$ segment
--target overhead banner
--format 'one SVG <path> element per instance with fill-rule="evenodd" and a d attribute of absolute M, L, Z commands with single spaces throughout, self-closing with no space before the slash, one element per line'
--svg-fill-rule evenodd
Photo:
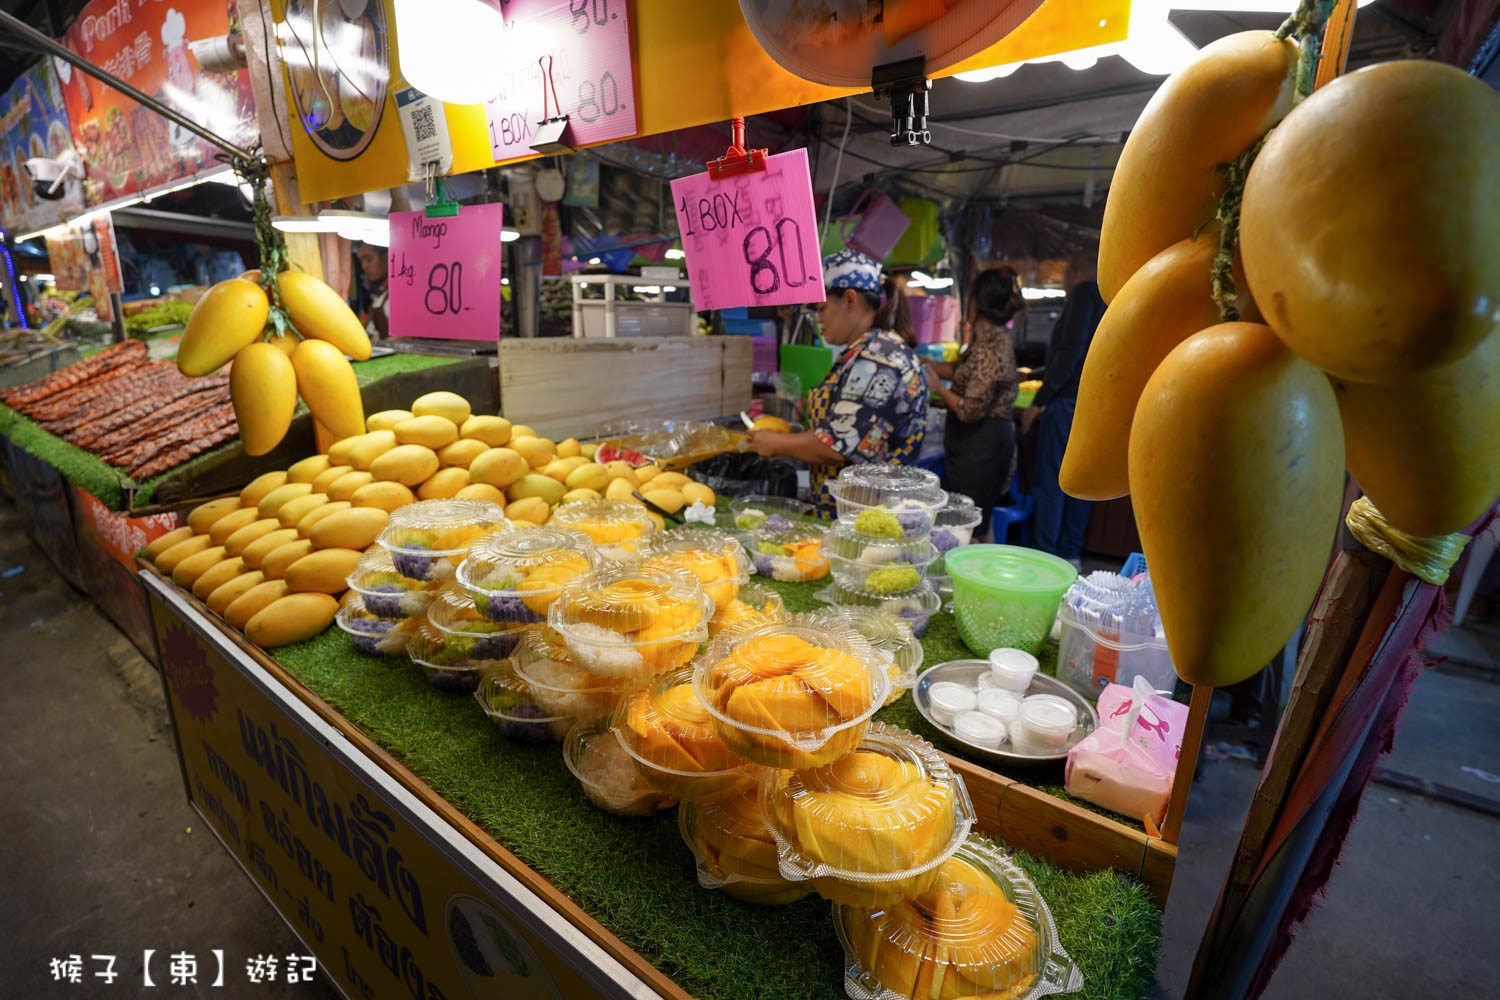
<path fill-rule="evenodd" d="M 208 73 L 197 62 L 189 43 L 228 34 L 238 20 L 236 0 L 91 0 L 62 40 L 67 48 L 235 144 L 249 147 L 259 137 L 248 72 Z M 183 178 L 217 165 L 218 148 L 59 59 L 57 67 L 74 143 L 87 161 L 86 200 L 97 205 Z"/>
<path fill-rule="evenodd" d="M 83 181 L 76 175 L 69 175 L 54 189 L 48 184 L 40 195 L 23 165 L 28 159 L 41 158 L 66 161 L 75 154 L 57 74 L 51 60 L 43 59 L 22 74 L 0 100 L 0 221 L 12 235 L 44 229 L 81 214 L 84 209 Z"/>
<path fill-rule="evenodd" d="M 94 307 L 101 321 L 112 321 L 111 293 L 123 293 L 123 283 L 118 250 L 111 215 L 107 212 L 102 212 L 57 231 L 49 232 L 46 238 L 47 249 L 57 289 L 86 292 L 92 296 Z"/>

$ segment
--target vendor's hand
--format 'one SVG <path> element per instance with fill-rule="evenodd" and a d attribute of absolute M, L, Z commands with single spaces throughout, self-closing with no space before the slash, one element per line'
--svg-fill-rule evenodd
<path fill-rule="evenodd" d="M 1042 411 L 1039 407 L 1033 405 L 1025 408 L 1021 416 L 1021 429 L 1023 435 L 1030 433 Z"/>
<path fill-rule="evenodd" d="M 788 435 L 780 432 L 765 430 L 754 430 L 747 433 L 750 443 L 761 457 L 775 457 L 781 453 L 778 446 L 781 440 Z"/>

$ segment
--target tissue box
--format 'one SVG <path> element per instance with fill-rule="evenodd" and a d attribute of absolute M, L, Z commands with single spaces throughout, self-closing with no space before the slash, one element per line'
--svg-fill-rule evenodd
<path fill-rule="evenodd" d="M 1065 774 L 1065 790 L 1071 795 L 1135 820 L 1148 816 L 1159 826 L 1165 815 L 1188 715 L 1188 707 L 1152 692 L 1142 680 L 1133 688 L 1115 684 L 1107 685 L 1098 700 L 1099 727 L 1069 752 Z"/>

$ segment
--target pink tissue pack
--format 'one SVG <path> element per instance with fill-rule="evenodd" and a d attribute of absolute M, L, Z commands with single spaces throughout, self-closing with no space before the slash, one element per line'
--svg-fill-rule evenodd
<path fill-rule="evenodd" d="M 1134 688 L 1111 683 L 1101 692 L 1096 706 L 1101 725 L 1069 751 L 1064 784 L 1068 794 L 1137 820 L 1149 815 L 1154 823 L 1160 826 L 1167 807 L 1189 711 L 1187 706 L 1155 693 L 1144 679 L 1137 677 Z"/>

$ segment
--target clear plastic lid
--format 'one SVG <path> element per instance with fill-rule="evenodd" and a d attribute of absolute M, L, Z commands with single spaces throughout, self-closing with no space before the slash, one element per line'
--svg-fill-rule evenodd
<path fill-rule="evenodd" d="M 945 553 L 953 549 L 967 544 L 972 540 L 973 532 L 983 518 L 982 512 L 969 496 L 951 491 L 948 495 L 948 503 L 935 514 L 930 540 L 940 553 Z"/>
<path fill-rule="evenodd" d="M 919 565 L 924 567 L 932 562 L 939 554 L 928 538 L 899 538 L 861 532 L 849 521 L 837 521 L 828 531 L 824 546 L 830 556 L 875 567 L 893 564 Z"/>
<path fill-rule="evenodd" d="M 413 579 L 398 572 L 390 551 L 377 547 L 366 551 L 357 562 L 355 570 L 346 579 L 348 586 L 360 596 L 368 612 L 382 618 L 422 618 L 435 597 L 438 581 Z"/>
<path fill-rule="evenodd" d="M 939 868 L 930 886 L 919 895 L 876 909 L 836 905 L 833 913 L 836 930 L 846 953 L 845 988 L 852 1000 L 880 1000 L 926 996 L 1034 999 L 1083 989 L 1083 975 L 1061 944 L 1049 908 L 1023 870 L 1002 851 L 978 835 L 970 835 Z"/>
<path fill-rule="evenodd" d="M 538 703 L 550 713 L 576 721 L 597 719 L 609 715 L 616 710 L 624 696 L 640 686 L 641 681 L 631 678 L 623 679 L 590 673 L 575 665 L 559 634 L 547 626 L 534 626 L 524 630 L 511 659 L 513 669 L 526 684 Z"/>
<path fill-rule="evenodd" d="M 900 594 L 909 592 L 921 586 L 927 566 L 938 557 L 933 549 L 916 564 L 891 563 L 874 565 L 835 556 L 830 556 L 830 566 L 834 580 L 850 588 L 878 594 Z"/>
<path fill-rule="evenodd" d="M 893 690 L 887 699 L 887 705 L 900 698 L 902 692 L 913 687 L 924 656 L 922 645 L 912 632 L 909 621 L 878 608 L 859 606 L 835 606 L 815 613 L 817 617 L 850 627 L 866 638 L 874 649 L 891 657 L 890 673 Z"/>
<path fill-rule="evenodd" d="M 355 649 L 368 655 L 397 656 L 406 655 L 409 636 L 421 622 L 420 618 L 387 618 L 374 615 L 367 608 L 362 597 L 354 596 L 339 609 L 335 617 L 336 624 L 351 637 Z"/>
<path fill-rule="evenodd" d="M 828 574 L 829 559 L 823 547 L 826 532 L 821 526 L 808 522 L 799 522 L 783 528 L 766 524 L 751 533 L 748 549 L 756 573 L 771 579 L 784 582 L 804 582 L 822 579 Z"/>
<path fill-rule="evenodd" d="M 607 812 L 628 816 L 646 816 L 671 805 L 672 800 L 662 795 L 647 782 L 606 721 L 576 723 L 566 737 L 562 748 L 565 765 L 579 782 L 587 798 L 597 807 Z"/>
<path fill-rule="evenodd" d="M 975 817 L 964 783 L 930 744 L 899 728 L 876 723 L 854 751 L 826 765 L 801 771 L 776 770 L 765 777 L 762 798 L 768 828 L 777 844 L 781 872 L 788 879 L 812 879 L 818 892 L 828 898 L 853 905 L 876 905 L 924 891 L 935 879 L 937 867 L 961 845 Z"/>
<path fill-rule="evenodd" d="M 852 750 L 864 736 L 870 718 L 882 704 L 890 687 L 887 665 L 857 631 L 809 615 L 794 615 L 759 626 L 720 634 L 694 668 L 694 690 L 713 717 L 715 729 L 728 748 L 750 761 L 769 767 L 808 768 L 832 762 Z"/>
<path fill-rule="evenodd" d="M 467 593 L 474 607 L 485 617 L 495 621 L 526 624 L 543 622 L 549 608 L 566 584 L 594 568 L 598 560 L 592 541 L 579 531 L 543 526 L 529 531 L 516 531 L 489 536 L 474 543 L 456 572 L 456 581 Z"/>
<path fill-rule="evenodd" d="M 613 724 L 626 751 L 636 760 L 648 781 L 665 794 L 686 799 L 707 797 L 722 791 L 752 765 L 729 750 L 718 736 L 706 707 L 698 700 L 692 686 L 692 667 L 683 667 L 657 677 L 628 697 L 616 714 Z"/>
<path fill-rule="evenodd" d="M 489 620 L 480 615 L 466 591 L 451 583 L 442 588 L 428 609 L 426 620 L 441 633 L 450 650 L 470 647 L 470 655 L 482 659 L 499 659 L 510 656 L 521 637 L 523 626 Z"/>
<path fill-rule="evenodd" d="M 761 527 L 770 519 L 779 518 L 785 522 L 816 519 L 817 511 L 814 505 L 793 498 L 758 494 L 731 499 L 726 508 L 732 528 L 738 531 L 749 532 Z M 772 527 L 785 527 L 778 522 L 772 521 Z"/>
<path fill-rule="evenodd" d="M 957 714 L 953 721 L 952 727 L 954 732 L 960 739 L 989 748 L 996 748 L 1007 739 L 1007 728 L 1004 723 L 982 711 L 972 710 Z"/>
<path fill-rule="evenodd" d="M 709 624 L 708 628 L 710 639 L 727 630 L 749 627 L 782 617 L 785 612 L 784 600 L 778 592 L 760 584 L 748 583 L 741 586 L 735 598 L 726 604 L 719 606 Z"/>
<path fill-rule="evenodd" d="M 915 636 L 921 639 L 932 616 L 941 607 L 941 600 L 929 581 L 924 581 L 915 590 L 894 594 L 870 591 L 866 589 L 849 587 L 836 580 L 814 596 L 830 605 L 841 605 L 875 607 L 896 615 L 908 621 Z"/>
<path fill-rule="evenodd" d="M 427 680 L 436 687 L 446 691 L 473 692 L 477 687 L 483 670 L 500 668 L 504 661 L 493 659 L 487 660 L 475 656 L 472 646 L 466 648 L 460 643 L 448 644 L 444 635 L 428 622 L 423 621 L 410 636 L 408 647 L 408 657 L 422 669 Z"/>
<path fill-rule="evenodd" d="M 724 793 L 704 802 L 685 801 L 678 807 L 679 830 L 696 859 L 699 884 L 706 888 L 717 889 L 743 901 L 771 905 L 790 903 L 811 894 L 812 886 L 804 881 L 789 881 L 780 874 L 776 845 L 766 826 L 760 803 L 761 775 L 756 770 L 739 779 Z"/>
<path fill-rule="evenodd" d="M 573 723 L 571 719 L 551 714 L 534 697 L 524 682 L 514 674 L 502 668 L 485 671 L 474 694 L 483 711 L 497 725 L 504 736 L 518 743 L 540 743 L 564 739 Z"/>
<path fill-rule="evenodd" d="M 657 525 L 643 506 L 633 502 L 603 499 L 564 504 L 554 511 L 549 521 L 549 527 L 571 529 L 581 532 L 594 542 L 601 558 L 609 560 L 629 559 L 634 556 L 639 541 L 657 533 Z"/>
<path fill-rule="evenodd" d="M 616 678 L 639 677 L 671 670 L 690 662 L 707 633 L 707 624 L 714 607 L 696 578 L 688 574 L 646 568 L 637 564 L 612 564 L 572 580 L 552 604 L 547 621 L 561 636 L 574 662 L 584 670 Z"/>
<path fill-rule="evenodd" d="M 729 534 L 705 528 L 684 528 L 651 537 L 639 546 L 637 553 L 647 568 L 686 572 L 697 578 L 717 609 L 733 600 L 739 589 L 750 578 L 750 562 L 740 541 Z"/>
<path fill-rule="evenodd" d="M 397 508 L 376 540 L 379 545 L 389 551 L 398 572 L 417 580 L 449 580 L 469 546 L 478 538 L 500 531 L 508 531 L 512 527 L 499 505 L 486 501 L 449 499 L 419 501 Z"/>
<path fill-rule="evenodd" d="M 864 464 L 847 466 L 836 481 L 828 486 L 835 503 L 839 520 L 851 522 L 861 533 L 897 538 L 925 538 L 931 530 L 936 513 L 947 504 L 948 498 L 933 473 L 913 466 Z"/>

